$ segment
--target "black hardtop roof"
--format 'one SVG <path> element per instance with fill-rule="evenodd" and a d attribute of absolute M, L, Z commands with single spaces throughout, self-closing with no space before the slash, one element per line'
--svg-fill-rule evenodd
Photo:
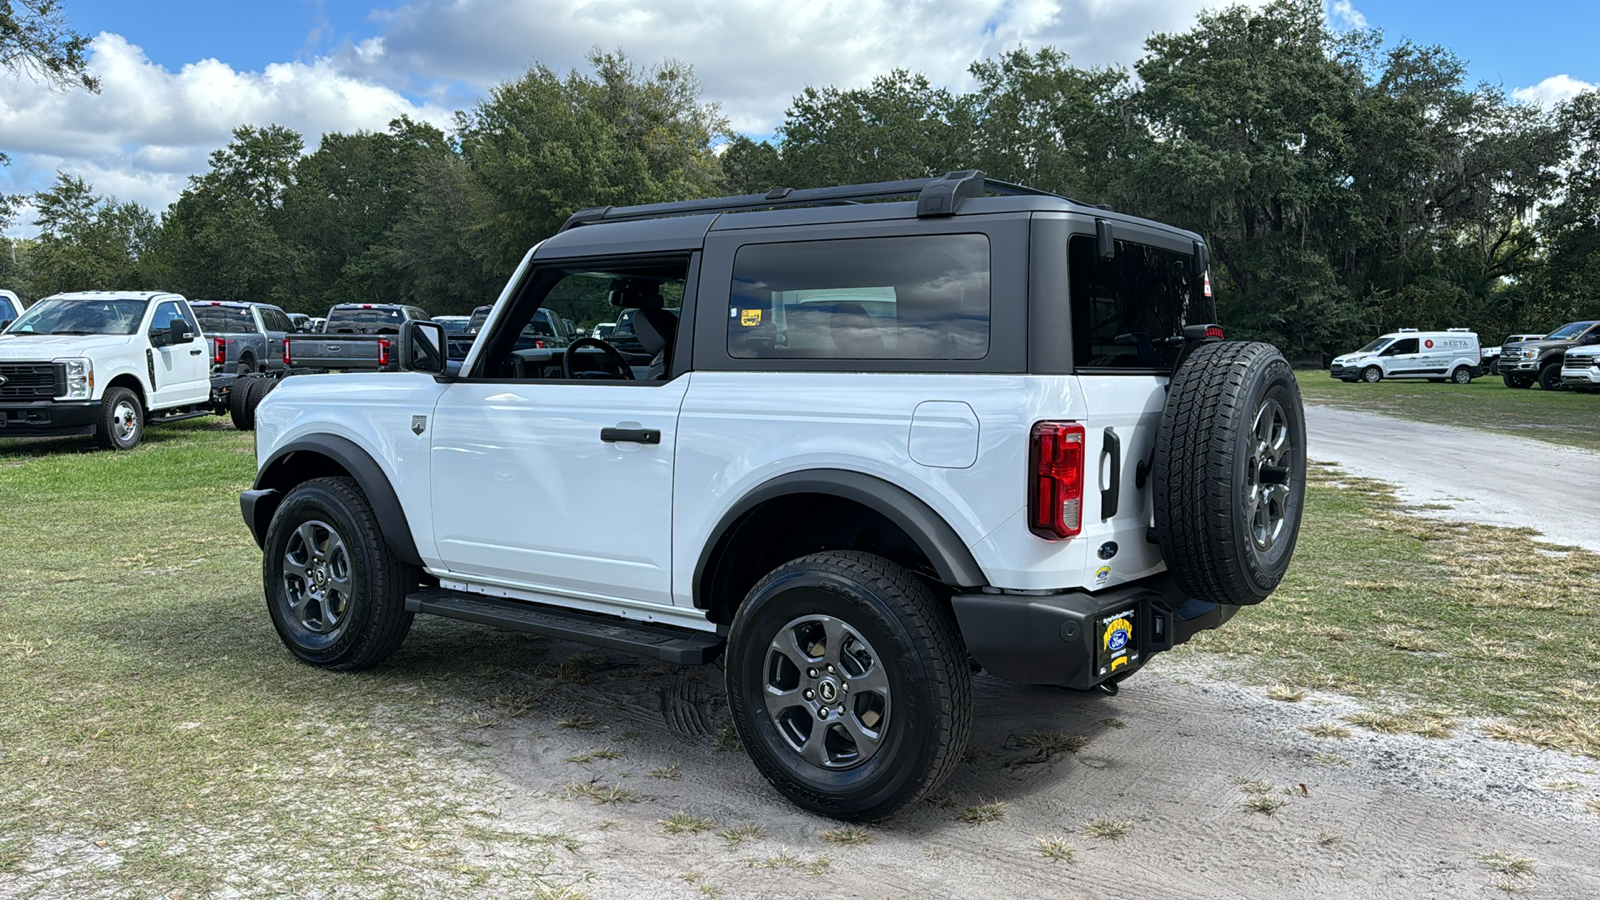
<path fill-rule="evenodd" d="M 963 170 L 939 177 L 799 190 L 777 189 L 767 193 L 622 207 L 599 207 L 577 211 L 540 249 L 538 256 L 585 255 L 622 250 L 634 242 L 655 245 L 662 241 L 698 244 L 713 230 L 904 218 L 946 217 L 961 214 L 1036 212 L 1067 212 L 1156 229 L 1191 241 L 1202 241 L 1200 234 L 1030 187 L 986 178 L 982 170 Z M 749 217 L 723 215 L 737 212 L 752 213 Z M 609 226 L 589 234 L 592 226 Z M 903 199 L 911 202 L 881 202 Z"/>

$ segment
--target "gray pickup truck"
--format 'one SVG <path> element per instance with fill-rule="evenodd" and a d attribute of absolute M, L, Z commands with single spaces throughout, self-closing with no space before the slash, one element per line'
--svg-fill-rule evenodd
<path fill-rule="evenodd" d="M 341 304 L 330 308 L 323 334 L 293 334 L 283 354 L 283 361 L 289 368 L 322 371 L 393 371 L 399 328 L 409 320 L 428 320 L 428 314 L 418 307 L 396 304 Z"/>
<path fill-rule="evenodd" d="M 212 374 L 243 374 L 277 371 L 283 369 L 283 346 L 286 336 L 296 331 L 287 313 L 277 306 L 259 303 L 222 301 L 195 301 L 190 304 L 210 344 Z"/>

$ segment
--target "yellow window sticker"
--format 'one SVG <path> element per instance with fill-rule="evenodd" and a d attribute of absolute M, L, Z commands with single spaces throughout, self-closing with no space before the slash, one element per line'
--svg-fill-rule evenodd
<path fill-rule="evenodd" d="M 749 327 L 760 325 L 762 318 L 762 310 L 758 308 L 756 309 L 742 309 L 740 312 L 740 321 L 742 326 Z"/>

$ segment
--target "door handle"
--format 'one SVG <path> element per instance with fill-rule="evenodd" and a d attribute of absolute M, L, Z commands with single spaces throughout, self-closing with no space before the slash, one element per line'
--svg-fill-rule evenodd
<path fill-rule="evenodd" d="M 202 355 L 203 350 L 195 349 L 190 351 L 190 356 L 197 356 Z"/>
<path fill-rule="evenodd" d="M 1102 457 L 1109 454 L 1111 458 L 1110 477 L 1109 486 L 1101 491 L 1101 520 L 1114 518 L 1118 510 L 1120 493 L 1121 442 L 1114 429 L 1107 427 L 1104 432 L 1104 439 Z"/>
<path fill-rule="evenodd" d="M 646 444 L 661 444 L 661 432 L 657 429 L 606 427 L 601 429 L 601 440 L 608 443 L 627 442 Z"/>

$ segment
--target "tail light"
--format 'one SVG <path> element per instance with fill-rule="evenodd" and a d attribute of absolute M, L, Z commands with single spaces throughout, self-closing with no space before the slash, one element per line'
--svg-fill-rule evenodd
<path fill-rule="evenodd" d="M 1029 527 L 1033 533 L 1048 540 L 1064 539 L 1080 534 L 1084 481 L 1084 455 L 1085 433 L 1082 424 L 1070 422 L 1040 422 L 1033 427 L 1030 437 Z"/>
<path fill-rule="evenodd" d="M 283 341 L 282 346 L 282 360 L 283 364 L 287 369 L 291 364 L 291 354 L 290 339 L 286 336 Z"/>
<path fill-rule="evenodd" d="M 540 349 L 545 349 L 547 344 L 541 339 L 535 339 L 534 344 L 535 348 Z"/>
<path fill-rule="evenodd" d="M 226 353 L 226 342 L 224 338 L 218 337 L 214 339 L 214 364 L 219 367 L 225 365 Z"/>
<path fill-rule="evenodd" d="M 1206 339 L 1213 339 L 1220 340 L 1224 339 L 1224 331 L 1222 327 L 1215 325 L 1211 325 L 1206 328 L 1205 335 Z"/>
<path fill-rule="evenodd" d="M 378 342 L 379 355 L 378 362 L 380 368 L 384 368 L 390 366 L 391 356 L 391 341 L 386 338 L 380 338 Z"/>

